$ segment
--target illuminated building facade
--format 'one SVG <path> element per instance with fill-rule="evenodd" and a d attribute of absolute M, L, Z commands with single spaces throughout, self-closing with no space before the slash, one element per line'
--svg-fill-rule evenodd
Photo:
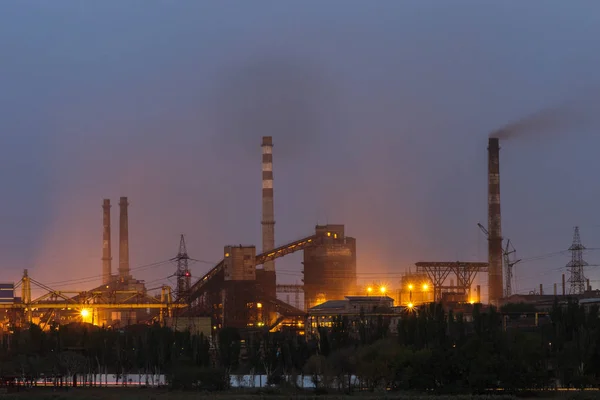
<path fill-rule="evenodd" d="M 330 300 L 341 299 L 356 293 L 356 239 L 345 236 L 344 225 L 325 225 L 316 227 L 316 235 L 320 240 L 318 245 L 312 246 L 304 250 L 304 276 L 305 310 Z"/>

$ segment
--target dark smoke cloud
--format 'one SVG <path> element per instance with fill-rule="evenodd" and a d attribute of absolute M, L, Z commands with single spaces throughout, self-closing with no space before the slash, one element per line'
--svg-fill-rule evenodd
<path fill-rule="evenodd" d="M 576 133 L 593 128 L 600 128 L 600 107 L 598 107 L 598 91 L 594 92 L 589 91 L 578 97 L 572 99 L 561 104 L 543 109 L 528 116 L 507 125 L 502 128 L 491 133 L 490 137 L 501 139 L 507 139 L 519 136 L 542 134 L 569 134 Z"/>
<path fill-rule="evenodd" d="M 220 146 L 225 145 L 230 149 L 236 147 L 248 155 L 255 157 L 257 144 L 262 136 L 273 136 L 277 147 L 278 157 L 286 158 L 300 155 L 308 151 L 327 131 L 326 127 L 335 112 L 338 95 L 338 91 L 333 79 L 324 68 L 311 64 L 305 59 L 281 56 L 266 56 L 253 58 L 226 68 L 218 75 L 215 89 L 212 115 L 215 120 L 216 131 L 214 140 Z"/>

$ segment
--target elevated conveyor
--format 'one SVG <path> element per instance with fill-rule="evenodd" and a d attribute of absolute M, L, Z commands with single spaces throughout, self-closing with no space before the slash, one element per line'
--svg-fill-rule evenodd
<path fill-rule="evenodd" d="M 268 261 L 271 261 L 307 248 L 316 244 L 320 241 L 320 236 L 312 235 L 307 237 L 297 240 L 276 248 L 270 251 L 257 255 L 255 259 L 255 265 L 261 265 Z M 218 264 L 209 271 L 195 283 L 194 283 L 190 289 L 190 301 L 192 302 L 198 299 L 206 291 L 208 287 L 217 282 L 222 282 L 224 279 L 223 269 L 224 265 L 224 260 L 221 260 Z"/>

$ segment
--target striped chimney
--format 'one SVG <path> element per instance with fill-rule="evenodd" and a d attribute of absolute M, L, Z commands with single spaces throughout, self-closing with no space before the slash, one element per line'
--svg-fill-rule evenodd
<path fill-rule="evenodd" d="M 102 280 L 103 284 L 108 284 L 111 280 L 111 273 L 112 275 L 111 266 L 112 261 L 111 250 L 111 228 L 110 207 L 111 209 L 110 199 L 103 199 L 103 236 L 102 269 Z"/>
<path fill-rule="evenodd" d="M 488 255 L 489 259 L 488 276 L 488 289 L 489 303 L 499 307 L 500 300 L 503 296 L 503 255 L 502 242 L 501 219 L 500 196 L 499 138 L 489 138 L 488 149 L 488 230 L 489 234 L 488 239 Z"/>
<path fill-rule="evenodd" d="M 119 277 L 121 281 L 126 281 L 130 278 L 129 257 L 128 212 L 128 205 L 129 205 L 127 197 L 121 197 L 119 203 L 120 209 L 119 254 Z"/>
<path fill-rule="evenodd" d="M 275 248 L 274 227 L 275 223 L 274 216 L 273 183 L 273 160 L 272 156 L 273 142 L 271 136 L 264 136 L 262 139 L 262 220 L 262 247 L 263 253 L 271 250 Z M 269 261 L 264 264 L 264 272 L 275 272 L 275 267 L 274 261 Z"/>

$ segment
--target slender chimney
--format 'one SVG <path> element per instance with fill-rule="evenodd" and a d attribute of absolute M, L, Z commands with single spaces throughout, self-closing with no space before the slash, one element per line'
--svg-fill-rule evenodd
<path fill-rule="evenodd" d="M 496 306 L 500 306 L 500 300 L 503 294 L 502 252 L 502 242 L 501 219 L 500 196 L 499 138 L 489 138 L 488 149 L 488 227 L 489 237 L 488 246 L 489 268 L 488 266 L 489 303 Z"/>
<path fill-rule="evenodd" d="M 119 203 L 120 209 L 119 254 L 119 276 L 120 280 L 125 281 L 130 278 L 129 259 L 128 225 L 128 202 L 127 197 L 121 197 Z"/>
<path fill-rule="evenodd" d="M 111 207 L 109 199 L 103 199 L 103 240 L 102 273 L 102 280 L 103 284 L 108 284 L 111 280 L 112 269 L 111 265 L 112 261 L 111 250 L 111 226 L 110 209 Z"/>
<path fill-rule="evenodd" d="M 566 295 L 565 278 L 565 274 L 562 274 L 562 296 L 565 296 Z"/>
<path fill-rule="evenodd" d="M 273 183 L 273 154 L 272 156 L 273 145 L 272 136 L 263 136 L 262 141 L 262 220 L 262 249 L 264 253 L 275 248 L 274 227 L 275 223 L 274 216 Z M 268 294 L 275 296 L 276 287 L 275 266 L 274 261 L 267 261 L 264 265 L 264 285 Z"/>
<path fill-rule="evenodd" d="M 273 181 L 273 162 L 272 153 L 273 145 L 271 136 L 264 136 L 262 142 L 262 229 L 263 252 L 269 251 L 273 249 L 275 245 L 274 240 L 274 227 L 275 223 L 274 218 Z M 265 271 L 275 271 L 274 261 L 269 261 L 264 264 Z"/>

